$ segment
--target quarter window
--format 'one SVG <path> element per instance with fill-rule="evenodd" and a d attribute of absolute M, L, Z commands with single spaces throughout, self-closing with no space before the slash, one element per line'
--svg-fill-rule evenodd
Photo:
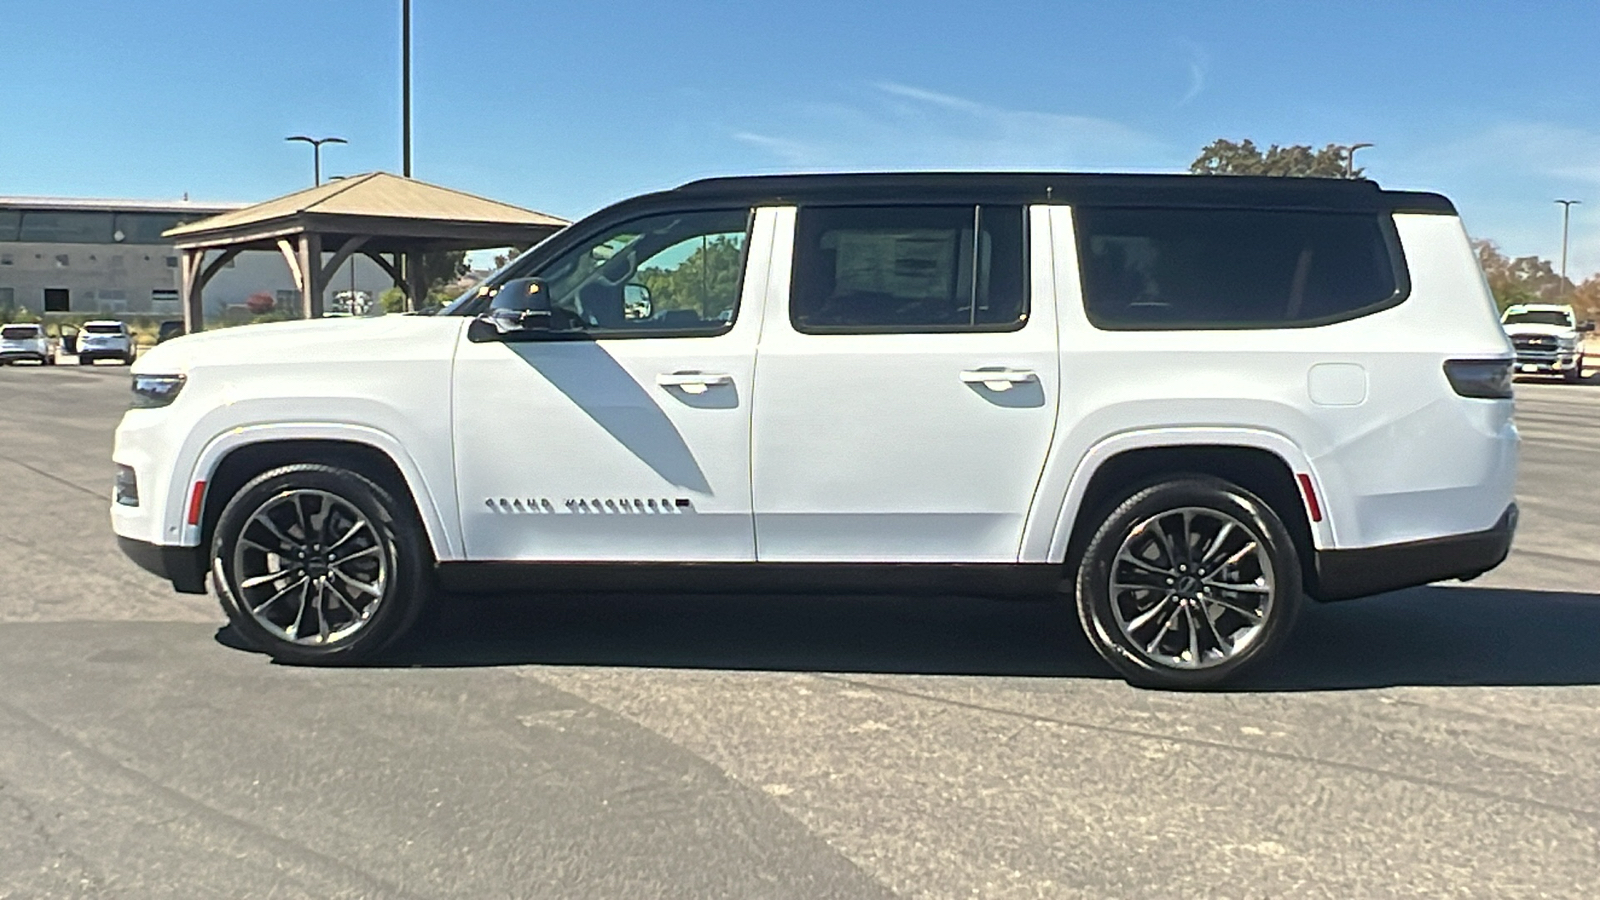
<path fill-rule="evenodd" d="M 807 333 L 931 332 L 1005 330 L 1021 327 L 1027 316 L 1022 209 L 1014 206 L 905 206 L 897 207 L 805 207 L 798 212 L 790 315 L 795 329 Z"/>
<path fill-rule="evenodd" d="M 730 329 L 737 313 L 750 213 L 748 209 L 682 212 L 641 218 L 613 228 L 562 253 L 537 273 L 549 287 L 555 333 L 599 337 L 714 335 Z"/>
<path fill-rule="evenodd" d="M 1275 328 L 1313 325 L 1365 315 L 1404 300 L 1405 289 L 1396 264 L 1398 249 L 1377 215 L 1286 211 L 1077 208 L 1074 212 L 1087 313 L 1092 323 L 1104 329 Z"/>

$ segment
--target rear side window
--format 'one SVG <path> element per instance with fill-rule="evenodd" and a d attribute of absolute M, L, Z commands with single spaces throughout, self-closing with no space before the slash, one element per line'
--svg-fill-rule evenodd
<path fill-rule="evenodd" d="M 1074 212 L 1088 318 L 1099 328 L 1116 330 L 1209 328 L 1275 328 L 1317 325 L 1362 316 L 1402 301 L 1407 289 L 1397 243 L 1385 218 L 1374 214 L 1281 211 L 1078 208 Z"/>
<path fill-rule="evenodd" d="M 790 309 L 793 326 L 802 333 L 906 333 L 1019 329 L 1026 319 L 1023 223 L 1021 206 L 973 206 L 802 207 L 797 214 L 795 259 Z"/>

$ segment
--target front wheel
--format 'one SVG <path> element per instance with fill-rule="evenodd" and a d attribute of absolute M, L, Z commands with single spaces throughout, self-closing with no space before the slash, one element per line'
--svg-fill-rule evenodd
<path fill-rule="evenodd" d="M 1579 356 L 1572 368 L 1564 373 L 1564 380 L 1568 383 L 1579 383 L 1582 379 L 1582 373 L 1585 362 L 1583 356 Z"/>
<path fill-rule="evenodd" d="M 210 556 L 213 586 L 230 621 L 247 643 L 283 662 L 323 665 L 350 664 L 365 661 L 389 645 L 414 623 L 430 595 L 429 555 L 424 533 L 410 511 L 380 486 L 356 472 L 318 464 L 297 464 L 268 471 L 249 482 L 228 502 L 218 521 Z"/>
<path fill-rule="evenodd" d="M 1302 602 L 1301 567 L 1293 542 L 1277 514 L 1259 498 L 1227 481 L 1203 476 L 1188 476 L 1158 483 L 1133 493 L 1113 509 L 1100 524 L 1082 555 L 1075 578 L 1079 618 L 1092 645 L 1128 682 L 1149 687 L 1188 689 L 1215 686 L 1278 649 L 1287 638 Z"/>

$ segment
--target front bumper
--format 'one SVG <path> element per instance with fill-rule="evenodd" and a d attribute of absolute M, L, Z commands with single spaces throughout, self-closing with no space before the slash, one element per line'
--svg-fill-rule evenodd
<path fill-rule="evenodd" d="M 1325 601 L 1351 599 L 1449 579 L 1470 579 L 1499 565 L 1509 553 L 1518 517 L 1517 507 L 1513 502 L 1495 525 L 1485 531 L 1358 549 L 1316 551 L 1312 596 Z"/>
<path fill-rule="evenodd" d="M 175 590 L 182 593 L 207 594 L 205 556 L 198 547 L 162 546 L 118 535 L 117 540 L 119 549 L 134 562 L 147 571 L 171 582 Z"/>

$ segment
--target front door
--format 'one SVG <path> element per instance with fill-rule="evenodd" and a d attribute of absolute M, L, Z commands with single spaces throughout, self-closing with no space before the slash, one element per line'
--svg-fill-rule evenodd
<path fill-rule="evenodd" d="M 1058 404 L 1058 350 L 1047 216 L 1033 215 L 1034 270 L 1030 279 L 1026 211 L 1018 206 L 803 207 L 786 211 L 775 246 L 793 251 L 792 264 L 781 251 L 772 258 L 773 284 L 757 361 L 753 437 L 754 503 L 758 558 L 766 562 L 1015 562 L 1023 528 L 1053 434 Z M 783 274 L 791 275 L 787 291 L 778 286 Z"/>
<path fill-rule="evenodd" d="M 453 425 L 457 482 L 467 556 L 473 560 L 752 561 L 755 555 L 750 497 L 749 430 L 753 364 L 772 227 L 752 227 L 748 209 L 688 211 L 630 220 L 581 242 L 532 275 L 545 279 L 554 311 L 550 334 L 531 341 L 474 343 L 464 337 L 457 353 Z M 746 259 L 756 259 L 762 276 L 742 279 Z"/>

